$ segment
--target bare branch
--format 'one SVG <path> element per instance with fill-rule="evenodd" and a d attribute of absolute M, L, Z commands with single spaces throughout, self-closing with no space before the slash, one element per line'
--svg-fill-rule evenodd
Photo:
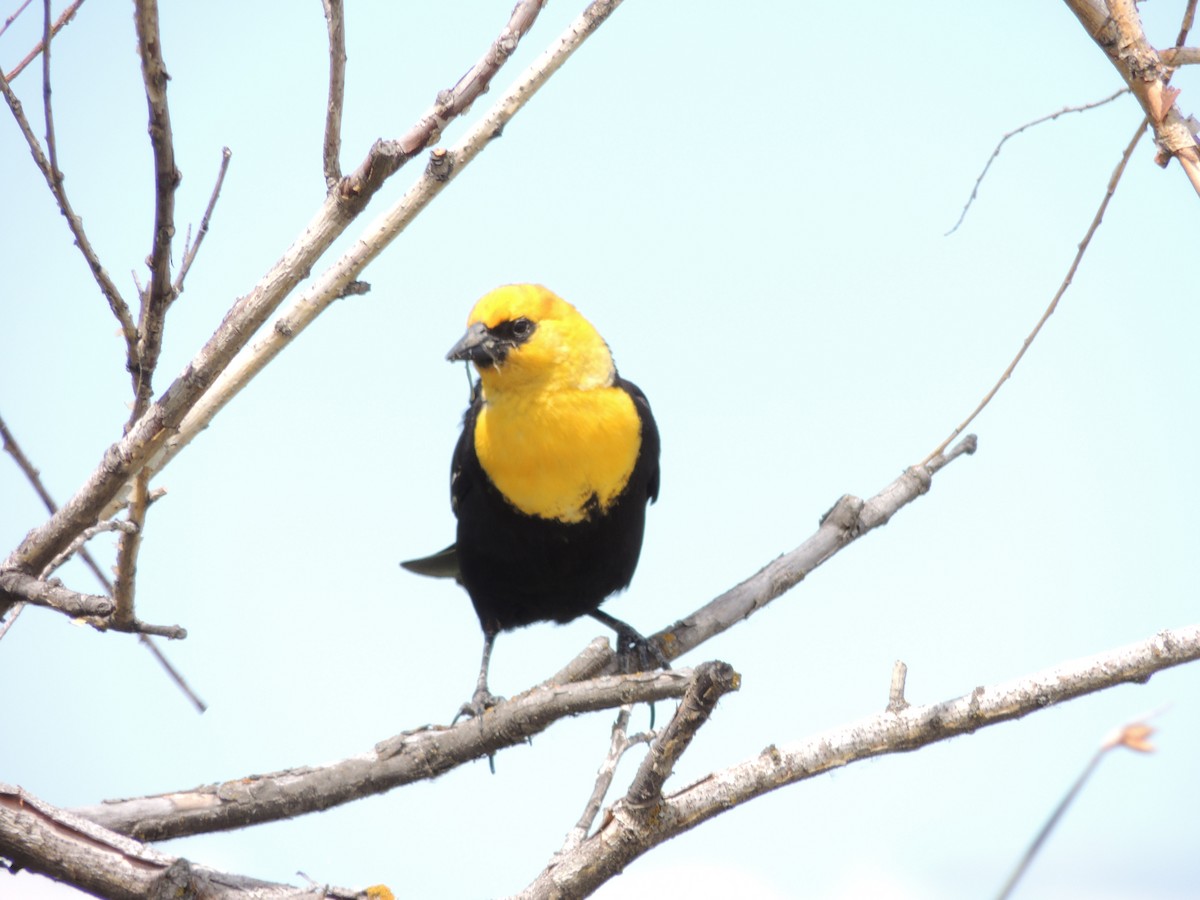
<path fill-rule="evenodd" d="M 883 755 L 904 752 L 1016 718 L 1123 683 L 1145 683 L 1155 672 L 1200 659 L 1200 624 L 1162 632 L 1142 642 L 1070 662 L 1013 681 L 975 689 L 970 694 L 940 703 L 884 712 L 789 745 L 768 747 L 758 756 L 712 774 L 663 798 L 650 816 L 620 800 L 603 825 L 574 852 L 558 857 L 520 894 L 521 898 L 584 896 L 651 848 L 739 805 L 771 791 L 859 761 Z"/>
<path fill-rule="evenodd" d="M 0 89 L 25 139 L 35 163 L 42 173 L 95 280 L 120 326 L 126 345 L 126 368 L 133 366 L 136 352 L 136 329 L 128 305 L 100 261 L 83 228 L 82 221 L 73 209 L 65 191 L 62 174 L 49 160 L 25 116 L 23 106 L 11 88 L 8 78 L 0 74 Z"/>
<path fill-rule="evenodd" d="M 43 50 L 47 43 L 44 37 L 3 79 L 9 82 L 15 79 Z M 60 15 L 51 28 L 51 36 L 55 35 L 71 21 L 84 0 L 74 0 Z M 16 17 L 21 13 L 31 0 L 26 0 L 18 10 L 5 21 L 4 28 L 0 29 L 0 35 Z"/>
<path fill-rule="evenodd" d="M 1159 54 L 1165 65 L 1175 67 L 1200 64 L 1200 48 L 1194 47 L 1169 48 Z"/>
<path fill-rule="evenodd" d="M 1103 198 L 1081 242 L 1064 278 L 1048 306 L 1031 332 L 1025 339 L 1020 349 L 997 381 L 967 418 L 954 429 L 947 438 L 926 457 L 925 464 L 942 454 L 952 441 L 967 428 L 991 401 L 1011 375 L 1047 321 L 1057 308 L 1059 302 L 1069 287 L 1094 235 L 1102 222 L 1104 214 L 1136 146 L 1146 128 L 1147 120 L 1142 119 L 1123 153 L 1109 181 Z"/>
<path fill-rule="evenodd" d="M 41 481 L 40 474 L 21 449 L 4 421 L 0 417 L 0 437 L 3 441 L 3 448 L 11 455 L 28 479 L 50 514 L 57 511 L 57 505 Z M 148 649 L 167 673 L 185 694 L 200 714 L 206 710 L 206 705 L 148 635 L 139 632 L 139 642 Z M 86 541 L 90 539 L 89 528 L 60 555 L 64 561 L 74 552 L 78 552 L 80 559 L 90 570 L 109 595 L 113 595 L 113 585 L 86 547 Z M 0 639 L 15 620 L 19 611 L 25 605 L 21 603 L 4 621 L 0 629 Z M 94 527 L 98 528 L 107 527 L 118 528 L 131 527 L 129 523 L 107 520 Z M 46 574 L 55 571 L 61 563 L 57 556 L 45 569 Z M 152 492 L 150 499 L 155 498 Z"/>
<path fill-rule="evenodd" d="M 22 601 L 13 604 L 4 618 L 0 618 L 0 639 L 2 639 L 9 629 L 10 629 L 26 606 L 26 602 Z"/>
<path fill-rule="evenodd" d="M 599 768 L 592 792 L 578 821 L 567 836 L 558 854 L 568 853 L 580 845 L 590 832 L 596 817 L 602 807 L 604 798 L 611 786 L 619 761 L 629 749 L 641 743 L 648 743 L 655 736 L 651 733 L 640 733 L 629 737 L 627 731 L 633 707 L 626 703 L 620 710 L 612 728 L 609 748 Z"/>
<path fill-rule="evenodd" d="M 231 149 L 225 146 L 222 150 L 222 157 L 217 178 L 193 242 L 189 239 L 185 243 L 184 256 L 172 289 L 172 298 L 182 293 L 185 279 L 198 253 L 200 246 L 208 232 L 211 220 L 231 159 Z"/>
<path fill-rule="evenodd" d="M 516 48 L 520 40 L 532 26 L 544 4 L 544 0 L 519 0 L 513 10 L 508 23 L 484 55 L 452 88 L 439 92 L 434 104 L 405 135 L 396 140 L 376 142 L 356 171 L 342 180 L 339 192 L 347 198 L 365 193 L 372 194 L 397 169 L 422 150 L 436 142 L 449 122 L 466 112 L 478 97 L 487 91 L 494 76 Z M 583 14 L 595 23 L 588 33 L 604 21 L 621 0 L 592 3 Z"/>
<path fill-rule="evenodd" d="M 179 426 L 184 417 L 257 330 L 366 205 L 384 181 L 374 176 L 357 183 L 353 190 L 330 193 L 310 223 L 249 294 L 236 301 L 216 331 L 164 393 L 129 428 L 121 440 L 109 447 L 96 470 L 66 504 L 44 524 L 32 530 L 0 566 L 3 570 L 37 571 L 64 547 L 79 530 L 112 513 L 125 486 Z M 604 19 L 593 12 L 587 17 L 589 34 Z M 5 82 L 0 87 L 18 111 L 20 105 Z M 364 265 L 379 252 L 375 250 L 360 265 Z M 598 9 L 610 9 L 613 3 L 603 3 Z M 339 292 L 344 284 L 336 284 L 333 293 Z"/>
<path fill-rule="evenodd" d="M 95 895 L 120 900 L 153 897 L 203 897 L 218 900 L 323 900 L 327 898 L 367 898 L 367 893 L 343 889 L 299 888 L 225 873 L 192 864 L 188 860 L 167 855 L 47 803 L 20 788 L 0 782 L 0 869 L 6 859 L 14 871 L 19 867 L 73 885 Z"/>
<path fill-rule="evenodd" d="M 0 439 L 4 451 L 10 455 L 21 470 L 49 512 L 53 513 L 56 507 L 54 501 L 42 482 L 39 471 L 24 454 L 4 420 L 0 416 Z"/>
<path fill-rule="evenodd" d="M 1155 134 L 1155 140 L 1160 152 L 1159 161 L 1163 166 L 1172 157 L 1177 158 L 1196 191 L 1200 195 L 1200 149 L 1175 101 L 1179 91 L 1169 86 L 1169 71 L 1147 39 L 1133 0 L 1066 0 L 1067 5 L 1125 80 L 1140 103 Z"/>
<path fill-rule="evenodd" d="M 48 564 L 42 574 L 42 578 L 46 578 L 67 562 L 70 558 L 83 549 L 85 544 L 98 534 L 115 531 L 120 531 L 124 533 L 137 533 L 138 527 L 133 523 L 126 520 L 105 520 L 87 529 L 83 530 L 71 544 Z M 107 587 L 107 579 L 103 579 L 103 580 Z"/>
<path fill-rule="evenodd" d="M 8 16 L 0 27 L 0 37 L 8 28 L 30 4 L 33 0 L 24 0 L 13 13 Z"/>
<path fill-rule="evenodd" d="M 1141 752 L 1150 752 L 1154 749 L 1148 744 L 1148 738 L 1153 731 L 1141 719 L 1127 725 L 1118 731 L 1115 736 L 1106 738 L 1062 799 L 1022 857 L 997 897 L 1002 900 L 1010 896 L 1014 888 L 1037 854 L 1044 842 L 1097 767 L 1102 758 L 1115 748 L 1122 746 Z"/>
<path fill-rule="evenodd" d="M 520 744 L 562 718 L 592 711 L 682 696 L 691 680 L 690 669 L 602 678 L 573 685 L 535 688 L 489 709 L 485 715 L 448 727 L 426 727 L 381 741 L 374 750 L 325 766 L 297 768 L 267 775 L 254 775 L 196 789 L 131 800 L 114 801 L 77 810 L 78 814 L 114 830 L 147 841 L 240 827 L 319 811 L 412 782 L 434 778 L 467 761 L 485 758 L 504 748 Z"/>
<path fill-rule="evenodd" d="M 889 701 L 887 707 L 888 712 L 899 712 L 908 707 L 908 703 L 905 697 L 905 693 L 907 670 L 907 666 L 902 660 L 895 660 L 889 690 Z"/>
<path fill-rule="evenodd" d="M 517 80 L 480 121 L 475 124 L 453 148 L 437 153 L 445 165 L 429 168 L 393 207 L 368 226 L 353 247 L 280 312 L 271 328 L 238 355 L 193 408 L 146 466 L 157 472 L 210 423 L 220 410 L 326 308 L 348 292 L 346 287 L 413 221 L 457 174 L 463 170 L 615 8 L 614 0 L 599 0 L 591 5 Z"/>
<path fill-rule="evenodd" d="M 151 250 L 147 262 L 150 272 L 150 278 L 142 295 L 138 331 L 137 366 L 133 372 L 135 398 L 129 421 L 130 426 L 143 414 L 151 402 L 154 376 L 161 351 L 166 311 L 174 297 L 171 275 L 171 252 L 175 232 L 174 215 L 175 195 L 182 176 L 176 166 L 167 92 L 168 76 L 162 54 L 157 0 L 135 0 L 135 25 L 148 110 L 150 140 L 153 153 L 155 176 L 155 216 Z"/>
<path fill-rule="evenodd" d="M 1130 88 L 1126 87 L 1118 90 L 1108 97 L 1101 100 L 1075 106 L 1067 106 L 1054 113 L 1033 120 L 1004 134 L 999 141 L 976 180 L 974 185 L 956 223 L 943 236 L 948 236 L 958 230 L 977 196 L 979 188 L 993 163 L 999 155 L 1004 145 L 1008 140 L 1037 125 L 1052 121 L 1066 114 L 1086 111 L 1100 107 L 1130 92 Z"/>
<path fill-rule="evenodd" d="M 332 191 L 342 178 L 340 160 L 342 117 L 344 101 L 346 60 L 344 8 L 343 0 L 322 0 L 328 31 L 330 60 L 327 111 L 323 151 L 323 167 L 327 189 Z"/>
<path fill-rule="evenodd" d="M 141 472 L 134 479 L 135 486 L 129 505 L 129 522 L 134 528 L 123 531 L 118 546 L 116 572 L 112 595 L 116 605 L 113 617 L 114 627 L 125 629 L 135 622 L 134 602 L 137 560 L 146 518 L 148 490 L 146 472 Z"/>
<path fill-rule="evenodd" d="M 80 593 L 70 590 L 57 583 L 43 580 L 20 572 L 0 572 L 0 596 L 10 602 L 22 601 L 55 609 L 74 618 L 86 617 L 105 618 L 111 615 L 116 605 L 110 597 Z"/>
<path fill-rule="evenodd" d="M 773 561 L 751 577 L 722 594 L 694 613 L 652 636 L 668 660 L 675 659 L 755 613 L 796 585 L 811 572 L 847 545 L 887 522 L 902 508 L 929 490 L 933 475 L 961 453 L 972 453 L 975 447 L 975 436 L 968 436 L 951 453 L 909 469 L 867 502 L 846 494 L 822 517 L 818 530 L 797 548 Z"/>
<path fill-rule="evenodd" d="M 741 682 L 740 675 L 726 662 L 706 662 L 697 667 L 678 708 L 671 721 L 651 746 L 628 790 L 623 802 L 628 808 L 640 810 L 647 818 L 656 815 L 654 808 L 662 801 L 662 787 L 699 729 L 708 721 L 720 698 L 729 692 L 738 690 Z"/>

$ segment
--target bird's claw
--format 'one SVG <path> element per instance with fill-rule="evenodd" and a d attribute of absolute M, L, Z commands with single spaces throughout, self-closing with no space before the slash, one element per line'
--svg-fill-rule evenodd
<path fill-rule="evenodd" d="M 657 669 L 670 670 L 669 662 L 656 643 L 644 637 L 633 629 L 617 630 L 616 651 L 618 670 L 623 674 L 653 671 Z"/>
<path fill-rule="evenodd" d="M 479 718 L 488 710 L 503 702 L 504 698 L 492 694 L 484 688 L 475 692 L 470 701 L 464 703 L 460 708 L 451 723 L 453 727 L 462 717 Z"/>

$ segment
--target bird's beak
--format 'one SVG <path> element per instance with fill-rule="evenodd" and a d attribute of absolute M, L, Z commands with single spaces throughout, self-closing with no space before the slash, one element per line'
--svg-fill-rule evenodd
<path fill-rule="evenodd" d="M 464 335 L 449 351 L 446 358 L 450 361 L 472 361 L 482 366 L 489 366 L 498 362 L 503 355 L 503 351 L 498 342 L 482 322 L 476 322 L 469 327 Z"/>

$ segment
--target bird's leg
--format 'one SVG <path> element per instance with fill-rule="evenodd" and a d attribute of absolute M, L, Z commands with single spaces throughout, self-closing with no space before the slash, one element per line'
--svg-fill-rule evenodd
<path fill-rule="evenodd" d="M 619 670 L 624 673 L 651 671 L 658 669 L 669 669 L 670 665 L 659 647 L 627 624 L 599 610 L 595 610 L 588 613 L 591 617 L 613 629 L 617 633 L 616 652 Z"/>
<path fill-rule="evenodd" d="M 462 716 L 477 717 L 482 716 L 485 711 L 501 702 L 503 698 L 492 695 L 488 688 L 487 681 L 491 655 L 498 631 L 484 628 L 484 644 L 480 669 L 475 690 L 471 700 L 462 705 L 451 724 L 455 724 Z"/>

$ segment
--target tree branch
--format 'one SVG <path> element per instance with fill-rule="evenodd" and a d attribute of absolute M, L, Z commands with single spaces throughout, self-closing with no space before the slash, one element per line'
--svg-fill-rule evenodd
<path fill-rule="evenodd" d="M 329 80 L 327 110 L 323 151 L 323 168 L 327 189 L 331 191 L 337 186 L 342 177 L 340 159 L 342 119 L 344 101 L 346 61 L 344 7 L 343 0 L 322 0 L 327 25 L 329 44 Z"/>
<path fill-rule="evenodd" d="M 1055 312 L 1061 299 L 1070 286 L 1094 235 L 1098 229 L 1118 184 L 1147 125 L 1147 120 L 1143 119 L 1136 128 L 1109 180 L 1105 193 L 1091 222 L 1077 248 L 1076 253 L 1063 279 L 1048 306 L 1006 369 L 966 419 L 956 427 L 944 441 L 925 458 L 927 462 L 941 455 L 954 439 L 965 430 L 986 407 L 1013 373 L 1025 354 L 1048 320 Z"/>
<path fill-rule="evenodd" d="M 3 78 L 9 82 L 15 79 L 44 49 L 47 44 L 44 36 L 25 57 L 5 76 L 0 73 Z M 55 35 L 72 20 L 84 0 L 74 0 L 60 15 L 55 21 L 50 31 L 51 37 Z M 0 29 L 0 35 L 8 26 L 29 4 L 29 0 L 26 1 L 16 12 L 5 21 L 4 28 Z"/>
<path fill-rule="evenodd" d="M 47 803 L 20 788 L 0 782 L 0 869 L 6 858 L 13 873 L 23 868 L 113 900 L 139 900 L 143 898 L 202 897 L 214 900 L 322 900 L 326 898 L 366 898 L 369 893 L 327 888 L 303 889 L 222 872 L 192 864 L 188 860 L 167 855 Z"/>
<path fill-rule="evenodd" d="M 71 205 L 63 185 L 63 175 L 49 160 L 25 116 L 23 106 L 12 90 L 7 77 L 0 73 L 0 89 L 25 139 L 35 163 L 45 180 L 95 280 L 119 324 L 126 346 L 126 367 L 133 366 L 135 359 L 137 334 L 128 305 L 100 261 L 83 227 L 82 221 Z"/>
<path fill-rule="evenodd" d="M 358 168 L 340 182 L 339 193 L 346 198 L 372 194 L 401 166 L 418 153 L 438 140 L 447 124 L 467 111 L 478 97 L 487 91 L 493 78 L 515 49 L 521 39 L 531 28 L 546 0 L 518 0 L 507 24 L 480 60 L 451 88 L 439 92 L 434 104 L 405 135 L 395 140 L 376 142 Z M 594 2 L 588 7 L 598 26 L 621 0 L 607 0 L 607 2 Z"/>
<path fill-rule="evenodd" d="M 374 750 L 325 766 L 296 768 L 267 775 L 256 775 L 194 789 L 130 800 L 115 801 L 75 810 L 80 815 L 113 830 L 143 840 L 157 840 L 241 827 L 327 809 L 366 796 L 379 794 L 408 783 L 434 778 L 465 762 L 486 757 L 541 732 L 561 718 L 632 703 L 648 702 L 682 696 L 691 680 L 690 669 L 603 678 L 567 686 L 539 687 L 495 706 L 484 715 L 449 727 L 427 727 L 395 736 L 377 744 Z"/>
<path fill-rule="evenodd" d="M 662 799 L 662 788 L 677 762 L 690 744 L 696 733 L 710 718 L 720 698 L 727 693 L 740 688 L 740 675 L 726 662 L 707 662 L 697 667 L 685 693 L 671 721 L 651 746 L 628 790 L 623 801 L 629 808 L 639 810 L 646 818 L 655 815 L 654 810 Z"/>
<path fill-rule="evenodd" d="M 113 600 L 104 596 L 80 593 L 68 589 L 57 583 L 43 580 L 20 572 L 0 573 L 0 597 L 11 603 L 22 601 L 55 609 L 73 618 L 85 617 L 103 619 L 111 615 L 115 607 Z"/>
<path fill-rule="evenodd" d="M 958 230 L 977 197 L 980 186 L 989 171 L 992 164 L 998 157 L 1005 143 L 1012 138 L 1035 126 L 1053 121 L 1066 114 L 1088 111 L 1107 104 L 1130 92 L 1130 88 L 1126 87 L 1118 90 L 1106 98 L 1080 105 L 1064 107 L 1056 112 L 1032 120 L 1002 135 L 975 182 L 957 221 L 943 236 L 948 236 Z"/>
<path fill-rule="evenodd" d="M 1200 659 L 1200 624 L 1162 632 L 1144 641 L 1067 663 L 1016 680 L 973 690 L 970 694 L 940 703 L 884 712 L 783 747 L 769 746 L 758 756 L 712 774 L 662 799 L 649 816 L 627 801 L 619 801 L 602 827 L 572 852 L 558 857 L 519 896 L 523 898 L 586 896 L 607 879 L 653 847 L 739 805 L 771 791 L 862 760 L 915 749 L 1019 717 L 1123 683 L 1145 683 L 1155 672 Z"/>
<path fill-rule="evenodd" d="M 1133 0 L 1065 0 L 1068 6 L 1124 79 L 1141 105 L 1153 129 L 1163 165 L 1172 157 L 1178 159 L 1195 190 L 1200 195 L 1200 149 L 1175 101 L 1179 91 L 1168 86 L 1169 71 L 1147 39 Z"/>
<path fill-rule="evenodd" d="M 224 147 L 216 181 L 193 242 L 190 233 L 185 241 L 184 257 L 172 288 L 172 296 L 176 297 L 183 292 L 184 282 L 210 226 L 210 222 L 230 163 L 232 154 L 230 148 Z"/>
<path fill-rule="evenodd" d="M 0 570 L 38 571 L 70 542 L 74 534 L 115 510 L 121 490 L 178 427 L 184 417 L 236 355 L 353 220 L 384 182 L 373 169 L 370 177 L 357 180 L 352 189 L 331 192 L 309 224 L 249 294 L 235 302 L 216 331 L 172 384 L 129 428 L 122 439 L 108 448 L 98 466 L 73 497 L 42 525 L 32 530 L 0 566 Z M 0 86 L 14 111 L 21 107 L 5 81 Z M 538 3 L 523 2 L 517 9 L 536 15 Z M 505 46 L 520 37 L 505 30 Z M 424 119 L 409 133 L 425 133 Z M 503 59 L 488 70 L 492 75 Z M 453 116 L 463 112 L 454 104 Z M 602 19 L 594 19 L 593 30 Z"/>
<path fill-rule="evenodd" d="M 929 490 L 933 475 L 959 455 L 973 453 L 976 446 L 975 435 L 969 435 L 948 453 L 909 469 L 868 501 L 845 494 L 822 518 L 817 531 L 797 548 L 773 561 L 754 575 L 719 596 L 697 611 L 651 637 L 668 659 L 675 659 L 755 613 L 795 586 L 816 568 L 849 544 L 876 528 L 886 524 L 898 511 Z"/>
<path fill-rule="evenodd" d="M 53 514 L 58 507 L 40 479 L 40 474 L 23 452 L 5 423 L 0 416 L 0 436 L 3 442 L 3 449 L 10 454 L 31 484 L 49 513 Z M 113 595 L 113 585 L 85 545 L 92 535 L 92 529 L 85 529 L 62 553 L 48 564 L 45 573 L 52 572 L 74 552 L 78 552 L 80 559 L 90 570 L 109 595 Z M 138 638 L 192 703 L 201 714 L 208 708 L 149 635 L 139 632 Z M 116 528 L 133 527 L 127 522 L 112 522 L 100 523 L 95 528 Z M 14 621 L 16 612 L 6 618 L 0 629 L 0 639 Z M 16 609 L 23 608 L 23 600 Z"/>
<path fill-rule="evenodd" d="M 155 215 L 151 250 L 147 261 L 150 271 L 150 278 L 142 295 L 138 331 L 137 367 L 133 372 L 135 399 L 129 422 L 131 426 L 143 413 L 151 402 L 154 376 L 161 350 L 166 311 L 174 297 L 171 275 L 171 252 L 175 230 L 174 217 L 175 195 L 182 176 L 176 166 L 167 92 L 168 76 L 162 54 L 157 0 L 135 0 L 135 26 L 149 118 L 148 130 L 154 159 L 155 185 Z"/>
<path fill-rule="evenodd" d="M 162 470 L 256 375 L 337 299 L 341 298 L 360 273 L 420 214 L 457 174 L 465 168 L 614 9 L 616 0 L 599 0 L 588 6 L 582 14 L 516 81 L 480 121 L 475 124 L 452 149 L 435 151 L 425 172 L 393 207 L 368 226 L 349 250 L 277 315 L 271 328 L 238 355 L 189 412 L 163 446 L 145 465 L 153 472 Z"/>

